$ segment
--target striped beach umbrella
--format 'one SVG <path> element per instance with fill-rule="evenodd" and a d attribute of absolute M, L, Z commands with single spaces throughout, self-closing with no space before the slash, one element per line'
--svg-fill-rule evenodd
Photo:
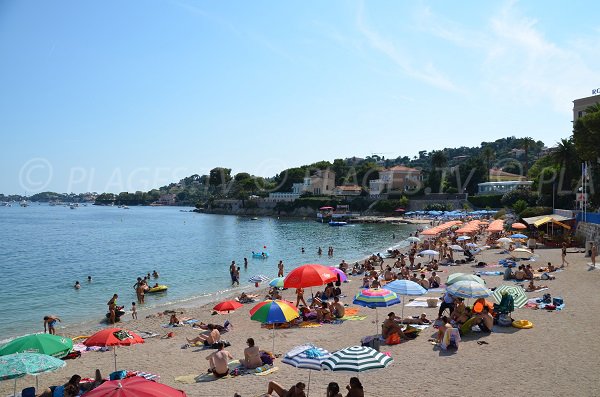
<path fill-rule="evenodd" d="M 284 287 L 284 277 L 279 277 L 272 279 L 269 283 L 269 284 L 271 287 L 282 288 Z"/>
<path fill-rule="evenodd" d="M 380 288 L 374 288 L 372 289 L 365 289 L 358 292 L 354 297 L 353 304 L 376 309 L 376 331 L 378 331 L 379 324 L 378 321 L 378 314 L 377 307 L 388 307 L 400 303 L 400 300 L 395 293 L 389 290 Z"/>
<path fill-rule="evenodd" d="M 451 285 L 457 282 L 462 281 L 472 281 L 477 282 L 483 285 L 485 285 L 485 280 L 484 280 L 480 277 L 472 274 L 460 273 L 455 273 L 448 276 L 446 284 Z"/>
<path fill-rule="evenodd" d="M 528 298 L 524 290 L 521 286 L 515 285 L 502 285 L 496 288 L 492 294 L 498 303 L 500 303 L 502 299 L 502 295 L 509 294 L 513 297 L 514 303 L 515 308 L 522 308 L 528 302 Z"/>
<path fill-rule="evenodd" d="M 310 394 L 310 382 L 312 370 L 320 371 L 323 369 L 322 364 L 326 359 L 330 358 L 331 354 L 326 350 L 318 347 L 305 345 L 303 350 L 298 354 L 299 348 L 295 348 L 288 352 L 282 360 L 282 362 L 297 368 L 308 369 L 309 373 L 307 385 L 307 396 Z"/>
<path fill-rule="evenodd" d="M 291 321 L 299 316 L 298 309 L 291 302 L 280 300 L 266 300 L 266 301 L 259 303 L 250 310 L 251 320 L 258 321 L 264 324 L 273 324 L 273 352 L 274 350 L 274 338 L 275 324 L 280 323 L 285 323 Z"/>
<path fill-rule="evenodd" d="M 262 282 L 266 282 L 271 280 L 270 278 L 261 274 L 260 274 L 252 276 L 248 281 L 251 283 L 253 283 L 257 284 Z"/>
<path fill-rule="evenodd" d="M 491 295 L 491 291 L 483 285 L 476 281 L 470 281 L 459 281 L 447 287 L 447 292 L 454 296 L 462 298 L 480 298 L 487 297 Z"/>
<path fill-rule="evenodd" d="M 369 347 L 363 346 L 352 346 L 332 353 L 331 357 L 323 362 L 323 367 L 333 371 L 343 371 L 362 372 L 370 370 L 384 368 L 393 362 L 392 358 Z"/>
<path fill-rule="evenodd" d="M 414 296 L 418 296 L 426 294 L 427 290 L 417 283 L 409 280 L 396 280 L 384 285 L 383 288 L 392 291 L 398 295 L 402 295 L 407 296 L 407 295 Z M 403 319 L 404 300 L 402 300 L 402 312 L 401 316 Z"/>

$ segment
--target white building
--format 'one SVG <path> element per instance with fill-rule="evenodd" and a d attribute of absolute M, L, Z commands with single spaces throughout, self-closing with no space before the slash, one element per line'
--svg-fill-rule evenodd
<path fill-rule="evenodd" d="M 499 181 L 497 182 L 486 182 L 478 184 L 478 194 L 483 195 L 500 195 L 509 192 L 518 188 L 530 188 L 534 181 Z"/>
<path fill-rule="evenodd" d="M 417 190 L 422 186 L 423 174 L 421 170 L 403 166 L 396 166 L 383 170 L 379 172 L 379 179 L 369 181 L 369 189 L 371 197 L 379 197 L 382 193 L 399 192 L 413 192 Z"/>

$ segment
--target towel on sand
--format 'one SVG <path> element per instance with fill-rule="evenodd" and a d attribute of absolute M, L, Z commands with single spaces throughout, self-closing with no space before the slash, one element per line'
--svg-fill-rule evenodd
<path fill-rule="evenodd" d="M 367 316 L 353 315 L 347 315 L 338 320 L 349 321 L 359 321 L 363 320 L 367 318 Z"/>
<path fill-rule="evenodd" d="M 404 305 L 407 307 L 429 307 L 427 301 L 415 300 L 414 300 Z M 441 305 L 441 301 L 438 300 L 436 304 L 436 307 L 439 307 Z"/>

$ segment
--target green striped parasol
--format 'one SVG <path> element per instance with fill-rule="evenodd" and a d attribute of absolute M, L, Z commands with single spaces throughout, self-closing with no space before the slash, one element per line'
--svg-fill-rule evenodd
<path fill-rule="evenodd" d="M 502 298 L 502 294 L 506 293 L 510 294 L 513 298 L 514 302 L 514 306 L 517 308 L 522 308 L 528 302 L 528 298 L 523 288 L 519 286 L 515 285 L 502 285 L 494 290 L 493 295 L 499 304 Z"/>

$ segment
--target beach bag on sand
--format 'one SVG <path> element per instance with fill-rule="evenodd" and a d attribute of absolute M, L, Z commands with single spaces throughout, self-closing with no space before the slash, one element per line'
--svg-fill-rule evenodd
<path fill-rule="evenodd" d="M 391 333 L 386 339 L 386 344 L 389 345 L 393 345 L 400 344 L 401 342 L 400 336 L 396 333 Z"/>
<path fill-rule="evenodd" d="M 561 306 L 564 302 L 563 298 L 561 297 L 554 297 L 552 301 L 552 304 L 555 306 Z"/>
<path fill-rule="evenodd" d="M 369 347 L 377 351 L 379 351 L 380 347 L 380 339 L 377 337 L 373 338 L 369 338 L 367 337 L 362 339 L 361 344 L 363 346 Z"/>
<path fill-rule="evenodd" d="M 542 298 L 542 302 L 545 303 L 552 303 L 552 298 L 550 294 L 544 294 Z"/>
<path fill-rule="evenodd" d="M 513 321 L 509 314 L 504 313 L 499 315 L 497 323 L 500 326 L 507 327 L 512 326 L 512 323 Z"/>
<path fill-rule="evenodd" d="M 273 363 L 273 357 L 267 352 L 261 352 L 260 355 L 260 357 L 264 365 L 272 365 Z"/>

